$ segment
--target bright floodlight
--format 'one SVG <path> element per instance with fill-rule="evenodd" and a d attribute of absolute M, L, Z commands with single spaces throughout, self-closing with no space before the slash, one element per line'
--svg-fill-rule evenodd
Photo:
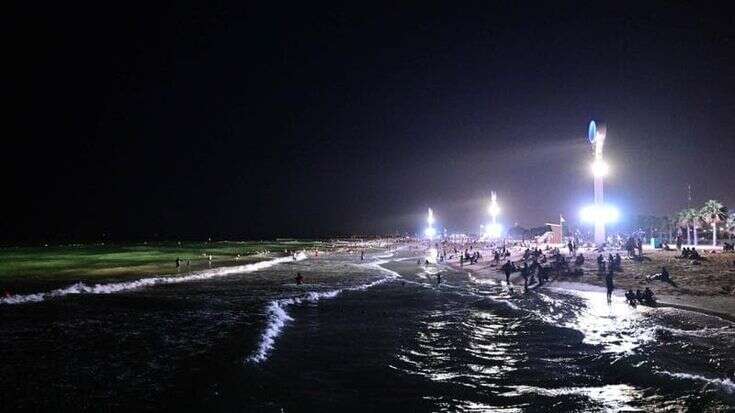
<path fill-rule="evenodd" d="M 436 230 L 432 227 L 427 227 L 424 232 L 424 233 L 427 238 L 432 239 L 436 236 Z"/>
<path fill-rule="evenodd" d="M 500 238 L 500 237 L 502 233 L 502 225 L 495 223 L 486 226 L 486 235 L 490 238 Z"/>
<path fill-rule="evenodd" d="M 592 171 L 594 176 L 597 177 L 603 177 L 607 175 L 609 171 L 609 167 L 608 165 L 604 160 L 600 159 L 596 159 L 592 164 Z"/>
<path fill-rule="evenodd" d="M 492 202 L 494 203 L 491 203 L 488 209 L 489 214 L 494 217 L 498 215 L 500 211 L 500 209 L 496 202 Z"/>
<path fill-rule="evenodd" d="M 428 210 L 427 222 L 429 226 L 432 226 L 435 221 L 433 213 L 433 211 L 430 207 Z"/>
<path fill-rule="evenodd" d="M 583 208 L 580 212 L 580 217 L 583 222 L 594 223 L 615 223 L 619 218 L 619 211 L 614 207 L 610 205 L 591 205 Z"/>

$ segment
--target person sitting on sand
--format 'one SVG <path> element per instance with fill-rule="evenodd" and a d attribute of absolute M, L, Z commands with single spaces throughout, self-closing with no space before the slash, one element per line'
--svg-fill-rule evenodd
<path fill-rule="evenodd" d="M 644 299 L 644 296 L 640 289 L 637 289 L 635 293 L 635 299 L 642 303 L 643 303 Z"/>
<path fill-rule="evenodd" d="M 662 271 L 660 277 L 661 280 L 663 281 L 670 282 L 670 275 L 666 268 L 664 267 L 662 267 Z"/>
<path fill-rule="evenodd" d="M 689 254 L 689 258 L 694 260 L 698 260 L 702 258 L 694 246 L 692 248 Z"/>
<path fill-rule="evenodd" d="M 294 279 L 297 285 L 299 285 L 303 284 L 303 280 L 304 278 L 299 271 Z"/>
<path fill-rule="evenodd" d="M 643 294 L 643 298 L 646 303 L 646 304 L 651 305 L 655 303 L 654 294 L 650 288 L 646 287 L 644 292 Z"/>
<path fill-rule="evenodd" d="M 575 264 L 576 266 L 580 266 L 584 264 L 585 260 L 585 259 L 583 254 L 580 254 L 576 256 L 575 260 Z"/>
<path fill-rule="evenodd" d="M 625 295 L 626 299 L 627 302 L 631 305 L 635 306 L 636 304 L 636 295 L 632 290 L 628 290 Z"/>

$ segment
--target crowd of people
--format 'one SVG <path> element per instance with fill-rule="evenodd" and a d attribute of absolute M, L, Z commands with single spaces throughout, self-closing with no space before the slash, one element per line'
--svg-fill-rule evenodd
<path fill-rule="evenodd" d="M 653 291 L 649 288 L 647 286 L 643 292 L 639 289 L 634 292 L 632 289 L 628 290 L 625 295 L 626 300 L 630 305 L 635 306 L 639 304 L 651 306 L 655 305 L 655 300 Z"/>
<path fill-rule="evenodd" d="M 569 254 L 562 254 L 559 248 L 547 246 L 543 248 L 525 243 L 504 243 L 482 242 L 452 243 L 447 241 L 432 244 L 439 252 L 437 262 L 457 262 L 461 268 L 466 265 L 487 264 L 503 274 L 506 285 L 511 286 L 511 277 L 519 272 L 525 292 L 536 285 L 540 286 L 560 276 L 580 276 L 584 274 L 582 267 L 585 262 L 585 254 L 576 240 L 569 240 L 566 244 Z M 610 245 L 599 248 L 591 248 L 587 245 L 587 251 L 598 251 L 596 259 L 598 272 L 604 279 L 608 300 L 611 300 L 615 288 L 615 273 L 623 271 L 621 253 L 614 251 L 610 252 Z M 631 260 L 640 260 L 643 255 L 643 244 L 641 238 L 629 237 L 625 242 L 621 241 L 618 246 L 627 251 Z M 637 294 L 630 290 L 626 296 L 627 302 L 632 302 L 629 298 L 631 294 L 636 295 L 636 302 L 652 304 L 654 292 L 648 289 Z M 673 283 L 666 268 L 662 268 L 662 273 L 657 275 L 660 280 Z M 481 262 L 484 253 L 490 259 Z M 427 265 L 429 261 L 420 261 L 422 264 Z M 684 253 L 689 254 L 686 248 Z"/>

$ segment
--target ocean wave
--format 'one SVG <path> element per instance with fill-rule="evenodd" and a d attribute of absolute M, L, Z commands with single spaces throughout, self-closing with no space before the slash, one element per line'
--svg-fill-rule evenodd
<path fill-rule="evenodd" d="M 327 291 L 317 292 L 309 292 L 303 295 L 293 297 L 274 300 L 270 301 L 266 307 L 266 314 L 267 322 L 259 343 L 255 352 L 247 358 L 247 362 L 260 363 L 266 360 L 275 343 L 275 339 L 280 335 L 287 322 L 294 320 L 287 312 L 287 308 L 292 305 L 306 303 L 315 303 L 322 299 L 328 299 L 336 297 L 343 292 L 350 291 L 361 291 L 398 278 L 399 274 L 380 265 L 388 261 L 378 261 L 368 265 L 389 274 L 386 276 L 366 284 Z"/>
<path fill-rule="evenodd" d="M 673 334 L 690 336 L 707 338 L 708 337 L 712 337 L 730 335 L 735 335 L 735 329 L 730 325 L 720 327 L 705 327 L 697 329 L 690 330 L 680 329 L 663 326 L 657 326 L 656 329 L 658 330 L 667 331 Z"/>
<path fill-rule="evenodd" d="M 683 379 L 702 381 L 712 384 L 721 388 L 729 393 L 735 393 L 735 382 L 731 379 L 709 378 L 701 375 L 685 373 L 675 373 L 664 370 L 659 372 L 659 373 L 673 377 Z"/>
<path fill-rule="evenodd" d="M 44 301 L 51 298 L 60 297 L 72 294 L 111 294 L 161 284 L 171 284 L 203 280 L 235 274 L 251 272 L 268 268 L 279 264 L 296 260 L 299 261 L 307 258 L 306 253 L 300 252 L 293 257 L 289 256 L 239 266 L 225 267 L 195 272 L 185 276 L 164 276 L 144 278 L 132 281 L 105 283 L 90 285 L 80 282 L 74 284 L 67 287 L 39 293 L 12 295 L 0 298 L 0 304 L 24 304 Z"/>

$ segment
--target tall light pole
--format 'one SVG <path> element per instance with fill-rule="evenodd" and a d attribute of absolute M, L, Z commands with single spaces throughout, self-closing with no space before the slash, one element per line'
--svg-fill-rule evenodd
<path fill-rule="evenodd" d="M 603 158 L 603 146 L 606 136 L 606 125 L 603 123 L 596 124 L 594 120 L 590 122 L 588 132 L 588 140 L 594 147 L 594 160 L 592 164 L 592 170 L 594 178 L 594 203 L 597 214 L 594 224 L 594 239 L 596 244 L 601 244 L 606 241 L 605 226 L 605 220 L 602 213 L 604 206 L 603 179 L 609 169 Z"/>
<path fill-rule="evenodd" d="M 496 219 L 500 211 L 500 209 L 497 202 L 497 196 L 495 191 L 491 191 L 491 202 L 488 211 L 491 216 L 492 220 L 492 224 L 495 225 L 497 224 Z"/>
<path fill-rule="evenodd" d="M 497 196 L 495 192 L 491 190 L 491 201 L 488 210 L 492 220 L 491 224 L 486 227 L 486 235 L 490 238 L 499 238 L 502 232 L 502 228 L 497 222 L 497 217 L 500 212 L 500 208 L 497 202 Z"/>
<path fill-rule="evenodd" d="M 433 211 L 430 207 L 428 210 L 427 219 L 427 223 L 428 225 L 425 231 L 426 238 L 433 239 L 436 234 L 436 230 L 433 227 L 435 220 L 433 213 Z"/>

